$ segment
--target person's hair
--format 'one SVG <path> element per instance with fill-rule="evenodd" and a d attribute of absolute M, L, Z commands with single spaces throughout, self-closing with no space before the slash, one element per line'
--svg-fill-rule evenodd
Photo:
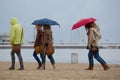
<path fill-rule="evenodd" d="M 36 25 L 36 27 L 42 27 L 42 25 Z"/>
<path fill-rule="evenodd" d="M 49 25 L 44 25 L 44 30 L 47 29 L 51 29 L 51 26 Z"/>
<path fill-rule="evenodd" d="M 87 23 L 85 26 L 86 31 L 87 30 L 93 27 L 97 27 L 97 24 L 94 22 L 90 22 L 92 23 Z"/>

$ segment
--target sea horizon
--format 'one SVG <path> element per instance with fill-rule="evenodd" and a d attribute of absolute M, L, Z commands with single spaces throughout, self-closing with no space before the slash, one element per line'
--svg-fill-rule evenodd
<path fill-rule="evenodd" d="M 88 63 L 88 52 L 89 50 L 80 48 L 78 49 L 73 49 L 75 48 L 71 49 L 72 48 L 67 49 L 66 47 L 66 49 L 60 48 L 62 49 L 58 48 L 55 48 L 55 54 L 54 52 L 53 56 L 55 60 L 55 62 L 70 63 L 72 62 L 72 53 L 74 53 L 78 56 L 76 56 L 77 58 L 77 62 L 75 63 Z M 120 64 L 120 49 L 100 49 L 99 53 L 102 58 L 109 64 Z M 23 57 L 24 62 L 36 62 L 33 56 L 34 48 L 27 48 L 29 49 L 25 48 L 22 48 L 21 51 L 21 53 Z M 10 53 L 11 51 L 10 47 L 9 49 L 1 49 L 0 47 L 0 61 L 11 61 Z M 46 61 L 49 62 L 49 60 L 46 56 Z M 97 65 L 99 63 L 95 60 L 94 60 Z M 18 61 L 17 55 L 16 57 L 16 61 Z M 38 56 L 40 57 L 39 54 Z"/>

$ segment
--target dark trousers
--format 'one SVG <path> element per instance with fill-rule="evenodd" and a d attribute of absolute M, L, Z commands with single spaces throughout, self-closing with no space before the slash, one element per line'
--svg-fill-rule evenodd
<path fill-rule="evenodd" d="M 15 67 L 15 54 L 17 55 L 20 65 L 20 68 L 24 68 L 23 59 L 21 53 L 22 52 L 16 53 L 14 53 L 12 50 L 11 52 L 11 59 L 12 63 L 11 67 Z"/>

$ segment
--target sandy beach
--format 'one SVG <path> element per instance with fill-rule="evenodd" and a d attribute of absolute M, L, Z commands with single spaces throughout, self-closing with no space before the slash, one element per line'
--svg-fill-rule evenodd
<path fill-rule="evenodd" d="M 88 71 L 84 69 L 88 67 L 88 64 L 80 63 L 56 63 L 56 69 L 54 70 L 49 62 L 46 63 L 46 70 L 38 70 L 36 69 L 37 65 L 35 62 L 26 62 L 24 63 L 25 67 L 25 70 L 20 71 L 16 70 L 19 68 L 19 64 L 20 63 L 16 62 L 16 69 L 14 70 L 8 70 L 8 67 L 9 69 L 11 63 L 9 62 L 0 62 L 0 80 L 119 80 L 120 78 L 120 64 L 110 64 L 110 69 L 108 71 L 104 71 L 100 64 L 95 64 L 95 66 L 93 71 Z"/>

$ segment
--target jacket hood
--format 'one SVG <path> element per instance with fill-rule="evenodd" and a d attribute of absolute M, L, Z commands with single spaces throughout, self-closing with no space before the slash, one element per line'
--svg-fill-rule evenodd
<path fill-rule="evenodd" d="M 12 26 L 16 24 L 18 24 L 18 20 L 16 18 L 12 18 L 10 22 L 10 23 Z"/>

